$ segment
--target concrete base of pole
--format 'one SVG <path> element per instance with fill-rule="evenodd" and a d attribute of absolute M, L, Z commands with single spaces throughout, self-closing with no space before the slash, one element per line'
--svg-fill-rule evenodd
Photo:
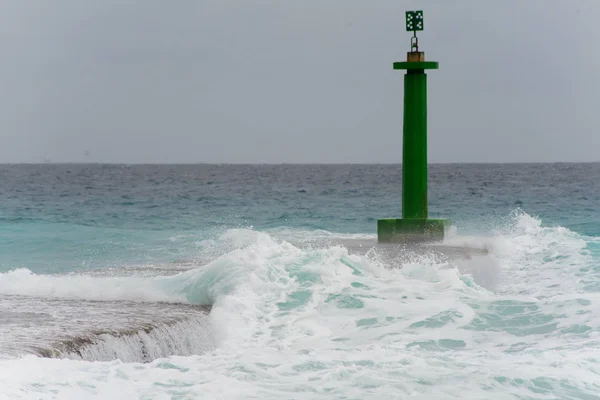
<path fill-rule="evenodd" d="M 443 219 L 395 219 L 379 219 L 377 225 L 378 241 L 384 243 L 405 243 L 426 242 L 439 241 L 443 240 L 446 232 L 450 225 L 449 220 Z"/>

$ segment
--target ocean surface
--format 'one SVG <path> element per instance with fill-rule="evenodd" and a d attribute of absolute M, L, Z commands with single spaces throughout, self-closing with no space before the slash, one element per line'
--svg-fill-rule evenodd
<path fill-rule="evenodd" d="M 401 165 L 0 165 L 0 399 L 404 399 L 600 399 L 600 164 L 431 165 L 429 172 L 429 216 L 452 219 L 453 226 L 446 244 L 486 249 L 489 254 L 461 260 L 399 247 L 397 257 L 384 256 L 376 246 L 358 253 L 346 242 L 375 240 L 377 218 L 401 217 Z"/>

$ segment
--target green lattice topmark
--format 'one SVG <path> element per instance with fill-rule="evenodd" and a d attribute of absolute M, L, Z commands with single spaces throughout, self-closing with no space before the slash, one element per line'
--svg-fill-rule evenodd
<path fill-rule="evenodd" d="M 406 30 L 415 32 L 418 31 L 423 31 L 424 24 L 423 21 L 423 10 L 417 11 L 406 11 Z"/>

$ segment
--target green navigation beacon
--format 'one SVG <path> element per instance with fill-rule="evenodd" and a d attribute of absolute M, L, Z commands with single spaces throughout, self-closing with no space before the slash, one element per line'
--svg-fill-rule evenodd
<path fill-rule="evenodd" d="M 406 30 L 414 32 L 411 41 L 411 51 L 407 53 L 407 58 L 405 62 L 395 62 L 392 67 L 396 70 L 405 70 L 404 81 L 403 141 L 402 162 L 402 218 L 379 219 L 377 224 L 378 242 L 415 242 L 438 241 L 442 240 L 450 221 L 443 219 L 428 219 L 427 154 L 427 77 L 425 70 L 438 70 L 438 62 L 425 61 L 425 53 L 419 50 L 417 31 L 422 31 L 424 26 L 423 11 L 408 11 L 406 15 Z"/>

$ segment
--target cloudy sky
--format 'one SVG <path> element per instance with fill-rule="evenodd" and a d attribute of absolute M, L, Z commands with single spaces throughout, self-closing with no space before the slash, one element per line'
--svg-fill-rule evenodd
<path fill-rule="evenodd" d="M 2 85 L 0 100 L 0 162 L 143 162 L 392 163 L 401 161 L 402 72 L 392 70 L 392 62 L 404 59 L 411 39 L 404 27 L 405 10 L 424 9 L 426 30 L 419 37 L 427 59 L 440 62 L 440 71 L 429 72 L 429 162 L 600 161 L 600 8 L 599 0 L 434 0 L 428 1 L 366 0 L 174 0 L 54 0 L 0 0 L 0 77 Z"/>

